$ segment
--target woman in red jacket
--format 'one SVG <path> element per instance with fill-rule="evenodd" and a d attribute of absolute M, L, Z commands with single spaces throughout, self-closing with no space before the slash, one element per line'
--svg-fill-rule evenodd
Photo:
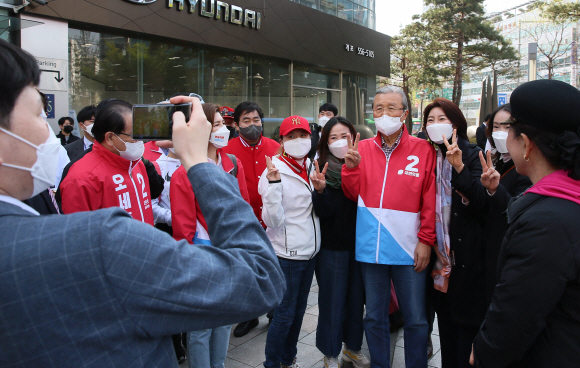
<path fill-rule="evenodd" d="M 170 192 L 171 214 L 173 230 L 173 237 L 177 240 L 185 239 L 190 243 L 199 246 L 211 246 L 211 240 L 208 234 L 208 225 L 201 212 L 185 170 L 183 166 L 176 170 L 171 179 L 170 186 Z M 212 131 L 208 144 L 208 162 L 216 164 L 238 179 L 240 192 L 245 201 L 249 203 L 249 195 L 247 190 L 245 176 L 242 164 L 234 155 L 229 155 L 223 152 L 222 148 L 228 144 L 229 132 L 226 127 L 218 105 L 207 103 L 202 105 L 206 118 L 212 125 Z M 216 328 L 196 331 L 188 333 L 187 344 L 189 367 L 223 367 L 226 358 L 231 327 L 229 325 Z"/>

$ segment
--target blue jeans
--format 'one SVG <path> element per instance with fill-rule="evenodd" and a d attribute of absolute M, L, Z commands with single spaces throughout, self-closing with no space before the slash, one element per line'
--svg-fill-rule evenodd
<path fill-rule="evenodd" d="M 319 289 L 319 310 L 318 325 L 316 335 L 316 346 L 325 356 L 338 357 L 342 348 L 342 341 L 351 351 L 360 351 L 362 343 L 364 330 L 363 326 L 364 304 L 364 288 L 360 264 L 355 259 L 355 251 L 336 251 L 321 249 L 317 256 L 316 273 Z"/>
<path fill-rule="evenodd" d="M 266 360 L 263 365 L 267 368 L 280 368 L 280 363 L 290 367 L 297 353 L 297 343 L 304 315 L 307 305 L 308 296 L 311 286 L 316 263 L 316 257 L 307 261 L 301 261 L 278 258 L 282 270 L 286 280 L 286 291 L 280 305 L 275 309 L 272 321 L 269 327 L 265 349 Z"/>
<path fill-rule="evenodd" d="M 209 329 L 188 332 L 187 337 L 188 363 L 188 368 L 224 368 L 230 337 L 231 325 Z"/>
<path fill-rule="evenodd" d="M 366 295 L 366 316 L 364 322 L 365 331 L 370 353 L 372 367 L 390 367 L 390 338 L 389 323 L 390 283 L 392 278 L 398 300 L 399 306 L 402 311 L 405 322 L 404 330 L 405 364 L 407 368 L 427 368 L 427 350 L 428 328 L 425 306 L 425 294 L 426 274 L 425 270 L 420 273 L 415 272 L 413 266 L 407 265 L 390 265 L 361 263 L 361 267 Z"/>

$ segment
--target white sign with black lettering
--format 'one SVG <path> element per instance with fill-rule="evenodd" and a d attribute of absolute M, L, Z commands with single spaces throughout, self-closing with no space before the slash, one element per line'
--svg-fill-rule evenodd
<path fill-rule="evenodd" d="M 41 75 L 39 89 L 50 91 L 68 91 L 68 62 L 65 60 L 36 57 L 37 62 L 41 71 Z"/>

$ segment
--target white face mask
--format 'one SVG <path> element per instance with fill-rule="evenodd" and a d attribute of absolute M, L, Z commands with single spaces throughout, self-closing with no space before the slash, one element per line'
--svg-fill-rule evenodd
<path fill-rule="evenodd" d="M 492 132 L 492 137 L 496 147 L 497 151 L 503 154 L 504 154 L 508 153 L 507 146 L 507 141 L 508 133 L 503 131 Z"/>
<path fill-rule="evenodd" d="M 322 129 L 330 119 L 330 118 L 326 116 L 323 116 L 319 118 L 319 125 Z"/>
<path fill-rule="evenodd" d="M 375 118 L 375 125 L 378 131 L 384 135 L 389 136 L 395 133 L 400 129 L 403 123 L 400 119 L 404 114 L 400 117 L 391 117 L 385 114 L 378 118 Z"/>
<path fill-rule="evenodd" d="M 349 151 L 348 142 L 346 139 L 341 139 L 336 141 L 331 144 L 329 144 L 329 147 L 331 154 L 340 159 L 344 159 L 345 154 Z"/>
<path fill-rule="evenodd" d="M 119 153 L 121 157 L 129 161 L 134 161 L 138 160 L 143 156 L 144 152 L 144 142 L 140 141 L 134 143 L 126 142 L 122 140 L 115 134 L 116 137 L 124 143 L 126 148 L 125 151 L 120 151 L 114 146 L 113 146 Z"/>
<path fill-rule="evenodd" d="M 94 125 L 94 123 L 88 126 L 85 126 L 85 132 L 92 137 L 94 137 L 94 135 L 92 133 L 92 129 Z M 82 125 L 84 126 L 84 122 Z"/>
<path fill-rule="evenodd" d="M 284 151 L 289 155 L 294 158 L 300 159 L 307 155 L 311 148 L 311 138 L 297 138 L 295 139 L 284 142 Z"/>
<path fill-rule="evenodd" d="M 230 133 L 226 126 L 225 125 L 216 131 L 211 133 L 209 141 L 218 149 L 225 147 L 229 144 L 228 143 Z"/>
<path fill-rule="evenodd" d="M 60 141 L 56 137 L 52 130 L 47 124 L 49 131 L 49 136 L 45 142 L 39 146 L 37 146 L 26 140 L 2 128 L 0 130 L 9 135 L 35 148 L 37 157 L 35 162 L 32 168 L 28 168 L 20 166 L 3 163 L 2 166 L 18 169 L 31 172 L 31 175 L 33 179 L 33 192 L 31 197 L 33 197 L 45 190 L 56 184 L 55 183 L 56 175 L 58 167 L 60 145 Z"/>
<path fill-rule="evenodd" d="M 453 132 L 453 128 L 452 124 L 439 123 L 435 123 L 430 125 L 426 128 L 428 136 L 434 143 L 439 144 L 443 144 L 443 136 L 444 134 L 447 140 L 452 136 Z"/>

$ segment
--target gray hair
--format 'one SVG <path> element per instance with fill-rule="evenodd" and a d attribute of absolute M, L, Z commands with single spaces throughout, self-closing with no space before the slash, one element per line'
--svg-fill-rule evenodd
<path fill-rule="evenodd" d="M 375 96 L 379 94 L 384 94 L 395 93 L 400 95 L 401 97 L 403 106 L 406 111 L 410 110 L 409 109 L 407 98 L 404 92 L 401 88 L 394 86 L 385 86 L 380 89 L 376 92 Z"/>

